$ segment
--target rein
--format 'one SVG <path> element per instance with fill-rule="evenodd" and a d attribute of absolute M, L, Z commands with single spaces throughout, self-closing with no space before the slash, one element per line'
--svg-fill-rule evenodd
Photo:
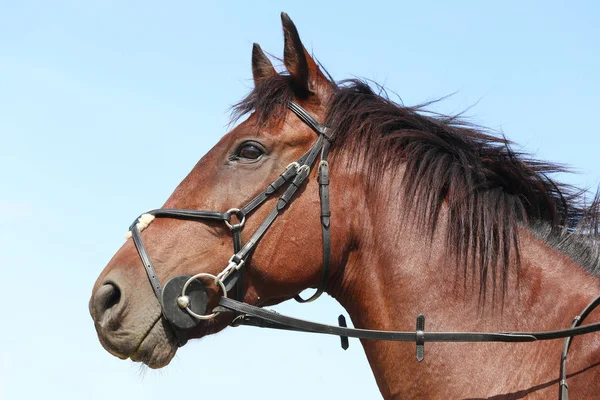
<path fill-rule="evenodd" d="M 600 304 L 600 296 L 593 300 L 574 320 L 570 328 L 560 330 L 539 332 L 425 332 L 425 315 L 417 315 L 415 331 L 387 331 L 347 328 L 343 315 L 339 319 L 340 326 L 327 325 L 286 316 L 276 312 L 244 303 L 243 267 L 258 243 L 285 207 L 293 201 L 293 196 L 306 180 L 319 155 L 318 174 L 323 250 L 323 267 L 320 281 L 314 294 L 305 299 L 297 295 L 293 298 L 301 303 L 314 301 L 325 291 L 329 277 L 331 252 L 328 154 L 335 137 L 328 135 L 328 127 L 321 124 L 301 106 L 292 101 L 287 107 L 319 136 L 307 152 L 296 161 L 288 165 L 284 172 L 263 191 L 241 208 L 233 208 L 223 212 L 200 210 L 158 209 L 149 211 L 134 221 L 130 227 L 131 236 L 144 267 L 155 295 L 160 303 L 163 315 L 173 330 L 180 346 L 187 342 L 189 330 L 199 325 L 202 320 L 212 319 L 222 312 L 235 313 L 231 326 L 244 325 L 275 329 L 340 336 L 343 348 L 347 350 L 349 337 L 362 339 L 412 342 L 416 343 L 416 356 L 418 361 L 424 360 L 424 342 L 530 342 L 546 340 L 565 339 L 561 356 L 559 400 L 568 400 L 568 387 L 566 377 L 566 363 L 572 337 L 600 331 L 600 322 L 581 326 L 582 321 Z M 173 277 L 163 287 L 140 235 L 141 231 L 153 218 L 223 221 L 232 232 L 234 253 L 223 270 L 216 275 L 201 273 L 191 276 L 186 275 Z M 247 217 L 259 206 L 287 184 L 286 188 L 274 207 L 245 244 L 242 244 L 241 233 Z M 207 314 L 208 296 L 205 285 L 199 279 L 210 279 L 220 289 L 222 296 L 212 313 Z M 237 301 L 227 296 L 235 287 Z M 232 224 L 233 215 L 240 222 Z"/>

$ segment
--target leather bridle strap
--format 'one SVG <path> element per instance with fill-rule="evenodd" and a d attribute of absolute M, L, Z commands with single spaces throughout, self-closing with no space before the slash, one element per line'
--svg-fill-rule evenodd
<path fill-rule="evenodd" d="M 242 247 L 239 251 L 235 253 L 232 259 L 236 261 L 244 260 L 253 249 L 283 209 L 291 202 L 292 198 L 308 176 L 310 169 L 310 165 L 312 165 L 322 145 L 323 138 L 319 137 L 309 152 L 305 161 L 298 170 L 293 180 L 281 196 L 273 209 L 249 239 Z"/>
<path fill-rule="evenodd" d="M 319 135 L 327 136 L 328 131 L 328 127 L 320 123 L 309 113 L 303 108 L 295 102 L 291 101 L 287 107 L 292 111 L 304 122 L 310 127 Z"/>
<path fill-rule="evenodd" d="M 243 215 L 248 215 L 269 198 L 273 194 L 279 190 L 284 184 L 289 182 L 297 173 L 299 167 L 304 164 L 310 152 L 310 148 L 306 153 L 295 162 L 289 165 L 286 169 L 277 179 L 267 186 L 267 188 L 256 196 L 253 199 L 240 209 Z"/>
<path fill-rule="evenodd" d="M 324 263 L 322 277 L 316 293 L 306 301 L 311 301 L 317 298 L 325 289 L 329 272 L 330 247 L 329 226 L 328 168 L 322 166 L 327 163 L 327 156 L 331 138 L 326 136 L 327 128 L 314 119 L 309 113 L 296 103 L 290 102 L 288 108 L 317 133 L 318 137 L 316 141 L 305 154 L 296 161 L 288 166 L 284 172 L 263 191 L 240 209 L 232 209 L 226 212 L 199 210 L 161 209 L 151 210 L 146 213 L 158 218 L 162 217 L 195 220 L 212 220 L 225 222 L 232 229 L 234 253 L 225 269 L 219 276 L 228 291 L 237 285 L 237 299 L 243 299 L 243 284 L 239 284 L 242 274 L 242 267 L 246 259 L 283 209 L 291 202 L 294 195 L 306 179 L 320 152 L 321 160 L 319 166 L 319 174 L 321 206 L 321 215 L 323 230 L 323 257 Z M 273 209 L 246 243 L 242 245 L 241 232 L 245 218 L 272 195 L 280 190 L 285 184 L 289 184 Z M 131 236 L 143 264 L 154 293 L 158 300 L 162 302 L 162 287 L 148 252 L 141 238 L 140 231 L 137 226 L 139 218 L 130 227 Z M 243 222 L 236 224 L 230 224 L 232 215 L 236 215 Z"/>
<path fill-rule="evenodd" d="M 324 292 L 327 286 L 330 270 L 331 247 L 330 228 L 330 218 L 331 214 L 330 210 L 329 191 L 329 173 L 328 154 L 331 143 L 330 139 L 325 136 L 321 136 L 325 138 L 321 151 L 321 159 L 318 168 L 318 175 L 320 206 L 320 215 L 322 234 L 322 257 L 323 263 L 320 281 L 314 294 L 306 299 L 302 298 L 299 294 L 293 297 L 297 302 L 302 303 L 312 302 L 321 296 Z"/>
<path fill-rule="evenodd" d="M 417 316 L 417 328 L 416 332 L 400 331 L 386 331 L 350 328 L 317 323 L 283 315 L 271 310 L 261 308 L 227 298 L 222 297 L 216 310 L 223 312 L 229 311 L 238 314 L 234 319 L 232 326 L 244 325 L 265 328 L 340 336 L 342 340 L 342 347 L 347 350 L 347 338 L 351 337 L 360 339 L 414 342 L 417 348 L 417 360 L 421 362 L 424 358 L 424 342 L 506 342 L 513 343 L 552 340 L 565 338 L 561 359 L 559 400 L 568 400 L 568 388 L 566 372 L 567 355 L 573 337 L 600 331 L 600 322 L 584 325 L 580 325 L 591 312 L 600 305 L 600 296 L 598 296 L 574 319 L 570 328 L 560 330 L 537 332 L 499 332 L 495 333 L 479 332 L 424 332 L 424 315 Z"/>
<path fill-rule="evenodd" d="M 290 102 L 289 108 L 295 113 L 319 135 L 317 140 L 304 156 L 298 160 L 299 167 L 293 180 L 285 191 L 280 197 L 276 205 L 250 238 L 239 251 L 233 255 L 227 268 L 241 270 L 240 266 L 272 224 L 280 213 L 291 201 L 294 195 L 308 177 L 311 168 L 320 152 L 321 154 L 321 161 L 319 165 L 320 199 L 321 207 L 323 247 L 323 267 L 320 282 L 317 288 L 317 292 L 307 299 L 303 299 L 298 295 L 293 298 L 302 303 L 314 301 L 323 293 L 326 287 L 330 269 L 330 247 L 329 220 L 330 214 L 329 210 L 328 169 L 322 166 L 327 164 L 327 156 L 330 145 L 330 139 L 325 135 L 327 128 L 319 123 L 307 112 L 300 106 L 293 102 Z M 266 190 L 261 193 L 240 210 L 245 214 L 249 213 L 268 198 L 274 191 L 271 184 Z M 240 275 L 232 271 L 231 275 L 225 275 L 223 281 L 226 287 L 232 287 Z M 323 215 L 326 209 L 326 223 L 323 223 Z"/>
<path fill-rule="evenodd" d="M 567 358 L 568 352 L 571 344 L 572 336 L 570 336 L 565 339 L 561 355 L 560 376 L 560 385 L 559 400 L 568 400 L 567 367 L 566 369 Z M 589 304 L 579 315 L 575 317 L 572 323 L 571 328 L 575 328 L 580 326 L 583 321 L 594 309 L 600 305 L 600 296 L 599 296 Z"/>
<path fill-rule="evenodd" d="M 141 238 L 137 223 L 139 219 L 136 219 L 129 228 L 135 246 L 143 264 L 154 293 L 160 303 L 162 296 L 162 286 L 158 278 L 154 267 L 147 250 Z M 158 218 L 165 217 L 192 220 L 201 219 L 223 221 L 229 221 L 231 215 L 225 212 L 219 212 L 199 210 L 162 209 L 161 209 L 155 209 L 146 213 Z"/>
<path fill-rule="evenodd" d="M 222 297 L 219 302 L 219 307 L 214 309 L 222 312 L 228 310 L 240 314 L 236 317 L 235 325 L 244 325 L 297 331 L 301 332 L 325 334 L 363 339 L 411 342 L 417 342 L 417 331 L 385 331 L 349 328 L 323 324 L 286 316 L 270 310 L 254 306 L 228 298 Z M 561 330 L 538 332 L 499 332 L 495 333 L 479 332 L 424 332 L 419 339 L 425 342 L 528 342 L 568 338 L 594 332 L 600 331 L 600 322 Z M 600 303 L 600 296 L 589 306 L 589 312 Z"/>

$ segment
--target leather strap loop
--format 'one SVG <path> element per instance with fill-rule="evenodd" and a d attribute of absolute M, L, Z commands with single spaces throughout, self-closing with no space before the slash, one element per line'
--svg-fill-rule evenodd
<path fill-rule="evenodd" d="M 343 350 L 347 350 L 349 347 L 349 338 L 346 336 L 340 336 L 341 344 L 341 346 Z M 341 327 L 346 328 L 347 326 L 346 320 L 344 316 L 340 314 L 338 317 L 338 325 Z"/>
<path fill-rule="evenodd" d="M 425 327 L 425 318 L 423 314 L 419 314 L 417 317 L 416 326 L 416 333 L 415 337 L 416 349 L 416 358 L 419 362 L 423 361 L 424 357 L 424 353 L 425 333 L 424 331 Z"/>
<path fill-rule="evenodd" d="M 331 215 L 329 199 L 329 168 L 328 164 L 321 163 L 319 167 L 319 192 L 320 200 L 321 208 L 320 206 L 321 211 L 320 215 L 322 224 L 329 229 Z"/>

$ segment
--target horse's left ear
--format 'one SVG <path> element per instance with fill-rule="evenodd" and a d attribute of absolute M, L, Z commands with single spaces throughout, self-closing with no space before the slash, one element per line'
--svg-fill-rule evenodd
<path fill-rule="evenodd" d="M 252 69 L 255 86 L 264 79 L 277 75 L 277 73 L 273 66 L 271 62 L 262 50 L 260 46 L 256 43 L 254 43 L 252 53 Z"/>
<path fill-rule="evenodd" d="M 332 84 L 323 73 L 315 61 L 306 50 L 301 41 L 297 30 L 290 17 L 282 11 L 281 16 L 284 34 L 284 64 L 293 80 L 297 95 L 303 97 L 307 97 L 312 94 L 327 95 L 332 91 Z"/>

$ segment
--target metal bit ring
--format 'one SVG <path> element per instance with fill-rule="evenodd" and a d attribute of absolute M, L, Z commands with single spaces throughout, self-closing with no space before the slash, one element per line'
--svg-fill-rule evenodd
<path fill-rule="evenodd" d="M 227 297 L 227 291 L 222 281 L 215 276 L 211 274 L 207 273 L 198 273 L 187 280 L 182 289 L 181 297 L 187 297 L 186 292 L 189 285 L 193 281 L 200 278 L 209 278 L 213 280 L 219 286 L 223 293 L 223 297 Z M 197 319 L 202 320 L 208 320 L 213 318 L 220 314 L 220 312 L 214 312 L 210 314 L 206 315 L 201 315 L 196 313 L 190 309 L 188 303 L 184 308 L 190 315 Z"/>

